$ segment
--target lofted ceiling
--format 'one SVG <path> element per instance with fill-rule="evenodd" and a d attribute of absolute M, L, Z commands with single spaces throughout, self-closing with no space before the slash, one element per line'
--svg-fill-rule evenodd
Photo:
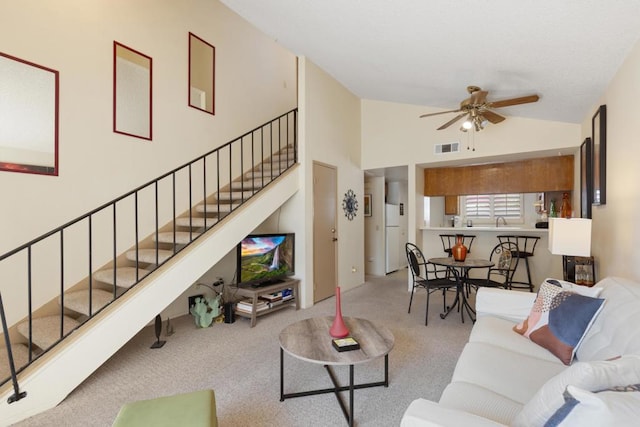
<path fill-rule="evenodd" d="M 466 86 L 476 85 L 489 92 L 490 101 L 538 93 L 540 99 L 537 103 L 501 108 L 499 114 L 573 123 L 580 123 L 588 116 L 617 70 L 640 36 L 640 0 L 634 0 L 519 0 L 333 0 L 311 1 L 289 0 L 220 0 L 227 6 L 296 55 L 306 57 L 324 70 L 360 98 L 450 109 L 458 108 L 460 101 L 468 97 Z M 442 124 L 448 116 L 443 115 L 419 120 L 432 120 L 435 126 Z"/>

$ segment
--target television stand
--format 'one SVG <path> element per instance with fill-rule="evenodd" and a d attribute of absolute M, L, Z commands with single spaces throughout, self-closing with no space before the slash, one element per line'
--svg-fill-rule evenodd
<path fill-rule="evenodd" d="M 259 288 L 266 287 L 271 285 L 283 283 L 286 280 L 282 279 L 273 279 L 268 281 L 251 284 L 250 287 L 255 288 Z"/>
<path fill-rule="evenodd" d="M 277 283 L 256 287 L 231 285 L 231 292 L 239 296 L 250 298 L 252 303 L 252 312 L 249 313 L 235 309 L 235 315 L 251 319 L 251 327 L 255 327 L 257 317 L 288 307 L 295 305 L 296 310 L 300 309 L 299 296 L 299 285 L 300 281 L 297 279 L 285 279 Z M 285 301 L 280 304 L 258 312 L 257 307 L 258 300 L 261 295 L 272 294 L 285 289 L 292 289 L 293 298 L 289 300 Z"/>

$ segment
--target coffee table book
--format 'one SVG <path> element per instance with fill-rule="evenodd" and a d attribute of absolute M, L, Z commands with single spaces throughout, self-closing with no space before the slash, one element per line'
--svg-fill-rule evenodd
<path fill-rule="evenodd" d="M 361 348 L 359 344 L 355 339 L 351 337 L 347 337 L 345 338 L 333 339 L 332 342 L 333 346 L 336 350 L 340 352 L 354 350 Z"/>

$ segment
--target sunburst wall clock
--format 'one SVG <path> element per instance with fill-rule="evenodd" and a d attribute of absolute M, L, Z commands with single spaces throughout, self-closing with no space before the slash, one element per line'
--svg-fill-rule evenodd
<path fill-rule="evenodd" d="M 345 217 L 349 220 L 353 220 L 356 214 L 358 208 L 358 204 L 355 193 L 350 188 L 345 194 L 342 202 L 342 206 L 345 213 Z"/>

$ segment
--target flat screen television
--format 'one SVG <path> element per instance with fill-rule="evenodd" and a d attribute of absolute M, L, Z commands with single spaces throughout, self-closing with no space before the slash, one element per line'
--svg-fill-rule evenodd
<path fill-rule="evenodd" d="M 237 282 L 239 286 L 264 286 L 279 282 L 295 273 L 294 264 L 295 235 L 291 233 L 278 233 L 276 234 L 251 234 L 244 238 L 237 246 Z"/>

